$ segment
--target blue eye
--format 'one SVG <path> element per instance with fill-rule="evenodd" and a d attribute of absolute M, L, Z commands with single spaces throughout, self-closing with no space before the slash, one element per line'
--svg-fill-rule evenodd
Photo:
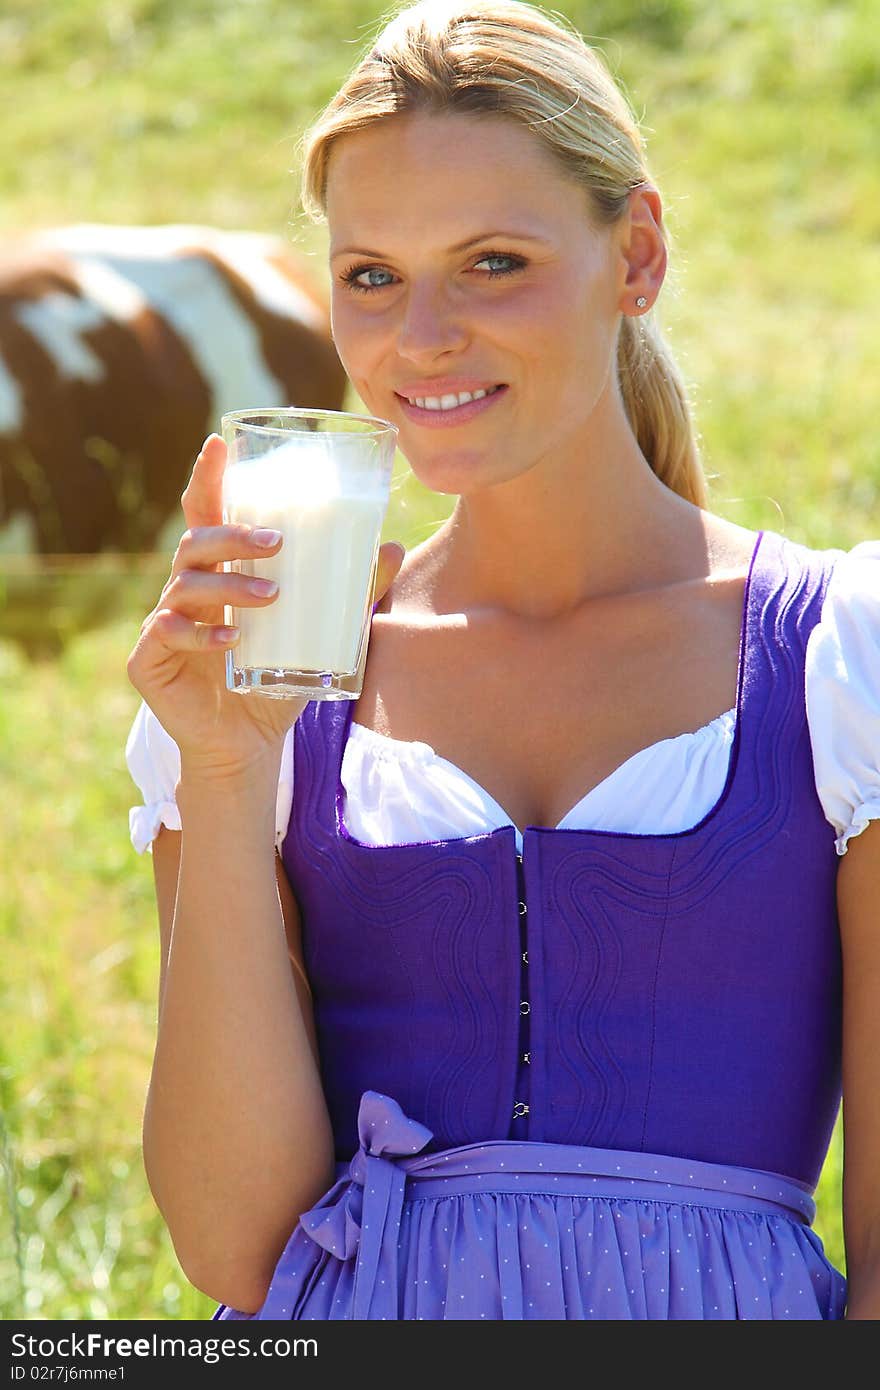
<path fill-rule="evenodd" d="M 494 253 L 481 257 L 474 266 L 489 265 L 488 274 L 490 278 L 500 275 L 506 275 L 523 268 L 525 264 L 522 258 L 512 255 L 500 253 Z"/>
<path fill-rule="evenodd" d="M 396 277 L 386 268 L 376 265 L 370 266 L 356 265 L 342 274 L 342 282 L 355 291 L 368 293 L 386 288 L 396 282 Z M 484 265 L 488 267 L 486 278 L 509 275 L 524 268 L 526 263 L 521 256 L 504 253 L 492 253 L 481 257 L 474 264 L 474 269 Z"/>
<path fill-rule="evenodd" d="M 367 292 L 383 288 L 392 282 L 394 278 L 390 271 L 378 266 L 360 267 L 355 266 L 343 275 L 344 282 L 355 290 Z M 379 280 L 375 277 L 387 277 Z M 363 277 L 367 277 L 366 284 Z"/>

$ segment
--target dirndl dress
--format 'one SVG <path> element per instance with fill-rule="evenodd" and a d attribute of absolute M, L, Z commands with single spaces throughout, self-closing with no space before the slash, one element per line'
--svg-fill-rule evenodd
<path fill-rule="evenodd" d="M 717 805 L 690 831 L 655 836 L 528 826 L 519 855 L 512 825 L 465 838 L 386 846 L 362 844 L 345 827 L 341 766 L 352 702 L 312 701 L 295 724 L 296 792 L 281 855 L 301 907 L 305 961 L 312 987 L 324 1089 L 336 1142 L 336 1182 L 293 1228 L 261 1308 L 251 1315 L 221 1304 L 215 1320 L 839 1319 L 845 1314 L 846 1286 L 812 1227 L 815 1189 L 841 1099 L 841 980 L 834 837 L 817 798 L 804 704 L 804 651 L 830 576 L 829 557 L 761 531 L 744 592 L 734 740 L 727 783 Z"/>

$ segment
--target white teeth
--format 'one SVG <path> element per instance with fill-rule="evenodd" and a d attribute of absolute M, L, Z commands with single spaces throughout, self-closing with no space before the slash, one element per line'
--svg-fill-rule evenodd
<path fill-rule="evenodd" d="M 472 393 L 467 391 L 446 394 L 440 397 L 413 398 L 410 402 L 423 409 L 447 411 L 492 394 L 499 389 L 496 385 L 488 389 L 479 388 Z"/>

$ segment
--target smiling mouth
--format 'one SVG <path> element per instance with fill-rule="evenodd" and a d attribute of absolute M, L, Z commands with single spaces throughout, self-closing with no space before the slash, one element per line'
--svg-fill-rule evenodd
<path fill-rule="evenodd" d="M 404 396 L 400 397 L 409 404 L 423 409 L 435 411 L 447 411 L 459 408 L 461 406 L 494 394 L 503 388 L 503 383 L 485 389 L 480 388 L 472 392 L 464 391 L 450 393 L 440 396 L 428 396 L 422 397 Z"/>

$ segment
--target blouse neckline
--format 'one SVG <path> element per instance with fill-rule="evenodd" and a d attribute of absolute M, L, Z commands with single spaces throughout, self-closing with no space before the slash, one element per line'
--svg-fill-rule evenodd
<path fill-rule="evenodd" d="M 440 754 L 428 743 L 395 739 L 352 720 L 349 725 L 349 744 L 354 731 L 358 741 L 362 741 L 374 755 L 417 764 L 419 768 L 436 765 L 449 771 L 475 792 L 493 818 L 514 826 L 513 819 L 502 805 L 478 782 L 456 763 Z M 640 761 L 667 745 L 680 745 L 685 741 L 709 736 L 719 738 L 727 733 L 731 725 L 735 728 L 736 704 L 698 728 L 658 740 L 637 750 L 586 792 L 553 828 L 560 830 L 570 828 L 565 824 L 569 819 L 580 817 L 586 804 L 609 790 L 611 784 Z"/>
<path fill-rule="evenodd" d="M 732 708 L 735 714 L 734 734 L 725 782 L 718 799 L 695 825 L 678 832 L 644 833 L 571 827 L 564 824 L 579 808 L 585 800 L 606 784 L 634 759 L 669 740 L 664 739 L 637 751 L 591 788 L 568 810 L 556 826 L 528 825 L 520 830 L 506 811 L 484 786 L 457 764 L 437 754 L 430 744 L 419 741 L 395 740 L 362 726 L 365 732 L 389 743 L 408 748 L 421 747 L 461 776 L 501 813 L 506 823 L 487 834 L 493 836 L 503 833 L 526 836 L 536 832 L 594 836 L 606 839 L 647 841 L 664 841 L 690 835 L 703 829 L 721 810 L 731 791 L 735 776 L 741 739 L 746 649 L 749 636 L 752 581 L 763 539 L 768 533 L 762 529 L 757 533 L 745 581 L 742 600 L 735 703 Z M 469 837 L 455 836 L 440 840 L 387 845 L 373 845 L 359 840 L 349 832 L 344 823 L 343 812 L 345 791 L 342 779 L 342 762 L 351 726 L 354 701 L 348 700 L 343 714 L 336 782 L 335 811 L 337 835 L 346 842 L 377 852 L 386 849 L 414 848 L 423 845 L 448 845 Z M 699 732 L 729 715 L 730 711 L 725 711 L 695 733 Z"/>

